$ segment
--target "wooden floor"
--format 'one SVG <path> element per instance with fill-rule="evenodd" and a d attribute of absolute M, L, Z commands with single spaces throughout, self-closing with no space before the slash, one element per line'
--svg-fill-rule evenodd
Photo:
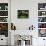
<path fill-rule="evenodd" d="M 0 45 L 1 46 L 9 46 L 7 45 Z"/>

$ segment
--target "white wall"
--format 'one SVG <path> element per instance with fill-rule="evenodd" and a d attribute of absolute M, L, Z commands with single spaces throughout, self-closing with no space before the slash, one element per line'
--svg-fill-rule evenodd
<path fill-rule="evenodd" d="M 11 0 L 11 22 L 12 22 L 16 25 L 17 31 L 16 29 L 17 34 L 18 32 L 21 33 L 23 32 L 23 34 L 25 34 L 28 32 L 26 31 L 26 33 L 24 33 L 26 29 L 27 30 L 28 30 L 29 26 L 31 26 L 33 24 L 35 27 L 35 33 L 34 31 L 33 35 L 38 36 L 37 33 L 38 35 L 37 31 L 38 33 L 37 28 L 37 11 L 38 7 L 37 0 L 32 1 L 34 0 Z M 29 19 L 18 19 L 17 16 L 17 10 L 20 10 L 23 9 L 21 10 L 25 9 L 29 10 Z M 37 44 L 37 41 L 36 43 L 34 42 L 33 44 Z M 35 38 L 32 40 L 35 41 Z M 21 32 L 20 31 L 21 29 Z M 30 34 L 30 33 L 29 32 L 29 34 Z M 14 41 L 14 40 L 13 39 L 13 41 Z"/>
<path fill-rule="evenodd" d="M 43 38 L 38 38 L 38 29 L 37 31 L 38 23 L 38 17 L 37 19 L 38 15 L 38 3 L 46 3 L 46 0 L 11 0 L 11 22 L 15 24 L 13 25 L 15 25 L 17 30 L 16 31 L 18 30 L 17 34 L 19 31 L 20 30 L 25 30 L 23 31 L 28 30 L 29 32 L 28 27 L 33 24 L 35 26 L 35 30 L 33 32 L 33 37 L 34 35 L 33 42 L 33 46 L 42 46 L 44 45 L 39 45 L 45 43 L 43 42 Z M 29 10 L 29 19 L 18 19 L 17 16 L 17 10 L 20 10 L 23 9 L 21 10 L 25 9 Z M 26 33 L 26 32 L 25 31 L 25 33 Z M 42 40 L 41 41 L 41 39 L 42 39 Z M 39 44 L 38 44 L 38 43 L 39 43 Z"/>
<path fill-rule="evenodd" d="M 11 19 L 12 21 L 10 22 L 14 22 L 14 23 L 16 26 L 17 30 L 28 30 L 29 28 L 29 26 L 33 25 L 31 24 L 35 25 L 36 27 L 35 22 L 38 23 L 36 22 L 37 20 L 37 15 L 36 17 L 37 13 L 37 9 L 36 11 L 37 7 L 37 2 L 30 0 L 18 0 L 20 1 L 16 0 L 12 0 L 11 3 L 11 15 L 12 15 Z M 17 10 L 22 10 L 20 9 L 25 10 L 23 9 L 29 10 L 29 19 L 18 19 L 17 16 Z M 33 6 L 33 4 L 34 4 L 34 5 Z M 34 23 L 35 24 L 33 24 L 33 23 Z"/>

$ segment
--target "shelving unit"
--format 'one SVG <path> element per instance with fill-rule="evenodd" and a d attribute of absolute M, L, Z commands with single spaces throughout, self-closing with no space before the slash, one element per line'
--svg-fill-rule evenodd
<path fill-rule="evenodd" d="M 39 37 L 46 37 L 46 3 L 38 3 L 38 25 Z M 43 32 L 44 32 L 44 33 L 43 34 Z"/>
<path fill-rule="evenodd" d="M 1 32 L 0 30 L 0 35 L 5 35 L 5 37 L 8 37 L 8 3 L 0 3 L 0 28 Z"/>

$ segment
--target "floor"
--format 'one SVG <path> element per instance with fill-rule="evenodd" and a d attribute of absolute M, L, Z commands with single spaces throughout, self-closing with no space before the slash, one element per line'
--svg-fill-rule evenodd
<path fill-rule="evenodd" d="M 7 45 L 0 45 L 1 46 L 9 46 Z"/>

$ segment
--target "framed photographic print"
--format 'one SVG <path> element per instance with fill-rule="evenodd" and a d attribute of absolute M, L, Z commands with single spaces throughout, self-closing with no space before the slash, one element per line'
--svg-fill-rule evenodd
<path fill-rule="evenodd" d="M 17 13 L 18 13 L 17 18 L 24 19 L 25 18 L 29 18 L 29 10 L 18 10 Z"/>

